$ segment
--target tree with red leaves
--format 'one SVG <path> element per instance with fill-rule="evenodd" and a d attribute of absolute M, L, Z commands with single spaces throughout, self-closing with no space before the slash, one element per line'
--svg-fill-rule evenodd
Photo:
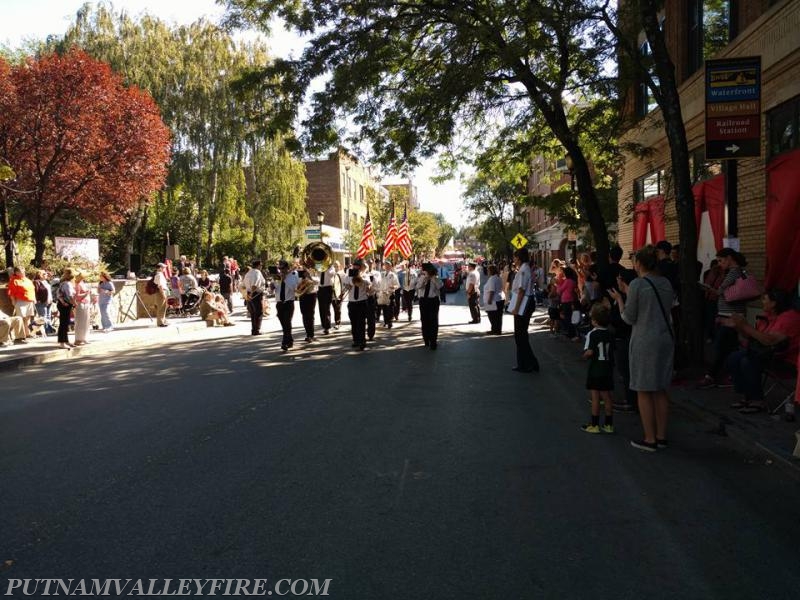
<path fill-rule="evenodd" d="M 0 187 L 0 199 L 15 203 L 17 218 L 10 230 L 13 236 L 25 222 L 31 230 L 35 244 L 35 263 L 40 264 L 48 235 L 55 218 L 69 210 L 92 223 L 119 224 L 144 199 L 149 197 L 164 184 L 170 153 L 170 134 L 151 95 L 137 88 L 124 86 L 120 77 L 107 65 L 77 49 L 62 55 L 54 54 L 28 60 L 9 69 L 0 67 L 0 90 L 12 91 L 0 95 L 0 155 L 16 174 L 13 186 Z"/>

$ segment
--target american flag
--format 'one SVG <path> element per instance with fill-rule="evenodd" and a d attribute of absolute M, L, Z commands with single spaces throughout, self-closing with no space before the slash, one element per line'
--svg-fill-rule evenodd
<path fill-rule="evenodd" d="M 392 204 L 392 211 L 390 217 L 383 250 L 384 258 L 386 258 L 390 256 L 392 252 L 397 251 L 398 232 L 395 218 L 394 207 Z"/>
<path fill-rule="evenodd" d="M 396 245 L 399 252 L 405 259 L 409 258 L 412 252 L 412 241 L 410 235 L 407 214 L 407 205 L 404 209 L 404 215 L 399 227 L 396 240 Z"/>
<path fill-rule="evenodd" d="M 376 249 L 375 239 L 371 221 L 369 214 L 369 209 L 367 213 L 360 243 L 356 254 L 357 258 L 363 258 L 372 251 Z"/>

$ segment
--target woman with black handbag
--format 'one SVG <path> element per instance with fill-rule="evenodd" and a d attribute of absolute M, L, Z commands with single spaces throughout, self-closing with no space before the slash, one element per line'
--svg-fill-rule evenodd
<path fill-rule="evenodd" d="M 632 327 L 629 347 L 630 389 L 636 391 L 639 410 L 644 433 L 644 439 L 631 441 L 631 445 L 641 450 L 651 452 L 668 447 L 666 435 L 669 410 L 668 390 L 673 374 L 674 348 L 674 335 L 667 307 L 672 307 L 673 290 L 669 280 L 657 274 L 657 255 L 654 247 L 649 245 L 635 252 L 634 265 L 639 277 L 631 282 L 626 299 L 615 288 L 608 291 L 618 304 L 622 319 Z"/>

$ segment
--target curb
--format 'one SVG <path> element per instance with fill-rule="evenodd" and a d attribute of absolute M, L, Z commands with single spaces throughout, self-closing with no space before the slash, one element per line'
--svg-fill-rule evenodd
<path fill-rule="evenodd" d="M 86 346 L 75 347 L 68 349 L 55 348 L 13 356 L 0 360 L 0 372 L 20 370 L 25 367 L 45 364 L 53 362 L 78 358 L 84 356 L 93 356 L 110 353 L 114 351 L 150 345 L 166 339 L 206 329 L 208 325 L 203 321 L 194 321 L 185 323 L 177 324 L 162 329 L 150 328 L 142 330 L 142 334 L 137 333 L 129 337 L 96 341 Z"/>

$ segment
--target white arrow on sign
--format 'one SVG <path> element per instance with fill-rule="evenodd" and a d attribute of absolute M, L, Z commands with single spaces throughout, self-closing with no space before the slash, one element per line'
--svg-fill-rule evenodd
<path fill-rule="evenodd" d="M 735 153 L 734 154 L 741 148 L 734 144 L 730 145 L 732 146 L 725 147 L 725 150 L 731 153 Z"/>

